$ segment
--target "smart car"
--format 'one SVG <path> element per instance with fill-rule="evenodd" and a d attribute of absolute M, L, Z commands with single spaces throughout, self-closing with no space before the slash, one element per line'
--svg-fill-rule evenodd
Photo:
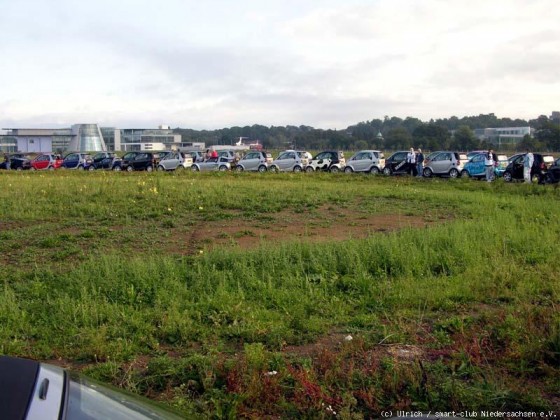
<path fill-rule="evenodd" d="M 549 167 L 545 176 L 545 182 L 548 183 L 556 183 L 560 182 L 560 158 L 559 158 Z"/>
<path fill-rule="evenodd" d="M 68 169 L 84 170 L 89 168 L 93 163 L 93 159 L 90 154 L 80 153 L 71 153 L 66 155 L 62 163 L 61 168 Z"/>
<path fill-rule="evenodd" d="M 249 151 L 245 156 L 240 159 L 234 169 L 239 172 L 246 171 L 251 171 L 266 172 L 268 169 L 268 167 L 273 160 L 271 154 L 267 152 L 261 151 Z"/>
<path fill-rule="evenodd" d="M 4 419 L 49 420 L 115 419 L 181 419 L 179 415 L 159 405 L 144 398 L 95 381 L 78 374 L 56 366 L 31 360 L 4 356 L 0 356 L 0 416 Z"/>
<path fill-rule="evenodd" d="M 434 175 L 444 176 L 448 176 L 451 178 L 456 178 L 460 176 L 462 169 L 462 165 L 459 154 L 460 153 L 448 151 L 442 151 L 424 160 L 423 176 L 428 178 Z"/>
<path fill-rule="evenodd" d="M 158 168 L 159 171 L 163 171 L 180 170 L 191 167 L 193 163 L 193 160 L 190 154 L 181 152 L 175 152 L 177 151 L 169 153 L 159 161 Z"/>
<path fill-rule="evenodd" d="M 208 159 L 203 162 L 197 162 L 192 164 L 191 169 L 193 172 L 206 171 L 227 171 L 231 169 L 231 165 L 228 161 L 226 157 L 219 158 L 212 158 Z"/>
<path fill-rule="evenodd" d="M 286 151 L 281 152 L 279 156 L 270 164 L 269 171 L 273 172 L 286 171 L 300 172 L 307 166 L 308 162 L 307 151 L 286 150 Z"/>
<path fill-rule="evenodd" d="M 322 171 L 335 172 L 343 171 L 346 164 L 343 151 L 323 151 L 318 154 L 309 161 L 305 168 L 306 172 Z"/>
<path fill-rule="evenodd" d="M 389 156 L 385 161 L 385 165 L 383 169 L 383 175 L 393 175 L 406 174 L 410 172 L 410 168 L 406 161 L 409 151 L 398 151 Z M 412 173 L 415 177 L 417 174 L 417 168 L 414 163 L 412 170 Z"/>
<path fill-rule="evenodd" d="M 63 161 L 60 155 L 52 154 L 41 154 L 31 161 L 31 170 L 52 170 L 57 169 L 61 167 Z"/>
<path fill-rule="evenodd" d="M 517 180 L 524 180 L 524 159 L 526 154 L 518 154 L 512 159 L 506 168 L 503 174 L 504 181 L 509 182 Z M 542 183 L 544 182 L 547 170 L 542 154 L 533 153 L 534 159 L 530 174 L 532 182 Z"/>
<path fill-rule="evenodd" d="M 344 172 L 348 173 L 357 172 L 368 172 L 373 174 L 377 174 L 382 171 L 385 166 L 385 158 L 383 152 L 376 150 L 362 150 L 353 155 L 346 163 Z"/>

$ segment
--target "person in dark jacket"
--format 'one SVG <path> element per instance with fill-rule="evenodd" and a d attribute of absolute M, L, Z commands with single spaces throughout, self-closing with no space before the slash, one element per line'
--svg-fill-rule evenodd
<path fill-rule="evenodd" d="M 421 149 L 419 147 L 416 155 L 417 175 L 418 177 L 422 177 L 423 175 L 423 166 L 424 156 Z"/>

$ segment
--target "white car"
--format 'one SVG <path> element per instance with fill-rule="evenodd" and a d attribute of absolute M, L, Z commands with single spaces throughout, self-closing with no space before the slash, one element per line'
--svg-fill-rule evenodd
<path fill-rule="evenodd" d="M 217 158 L 211 158 L 206 160 L 202 162 L 197 162 L 192 165 L 190 169 L 194 172 L 205 171 L 227 171 L 231 169 L 231 165 L 228 161 L 226 157 L 221 157 Z"/>

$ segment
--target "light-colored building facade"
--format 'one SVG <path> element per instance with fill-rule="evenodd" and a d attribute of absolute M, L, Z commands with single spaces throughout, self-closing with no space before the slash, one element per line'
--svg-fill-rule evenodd
<path fill-rule="evenodd" d="M 474 134 L 479 140 L 488 142 L 498 147 L 499 148 L 503 146 L 513 146 L 521 142 L 525 135 L 531 135 L 532 131 L 531 127 L 525 126 L 527 127 L 511 127 L 493 128 L 475 129 Z"/>

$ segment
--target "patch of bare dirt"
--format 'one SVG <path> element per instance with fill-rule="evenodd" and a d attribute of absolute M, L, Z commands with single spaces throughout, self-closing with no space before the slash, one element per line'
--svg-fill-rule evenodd
<path fill-rule="evenodd" d="M 423 228 L 434 222 L 427 222 L 424 217 L 400 214 L 378 214 L 374 215 L 354 209 L 322 207 L 316 210 L 305 212 L 284 211 L 274 214 L 266 214 L 266 221 L 237 218 L 210 222 L 191 231 L 188 240 L 182 239 L 183 243 L 174 248 L 174 252 L 186 254 L 193 253 L 205 249 L 214 249 L 220 247 L 237 247 L 243 249 L 250 249 L 264 243 L 282 243 L 299 241 L 316 243 L 352 239 L 363 239 L 377 232 L 388 232 L 409 227 L 416 228 Z"/>

